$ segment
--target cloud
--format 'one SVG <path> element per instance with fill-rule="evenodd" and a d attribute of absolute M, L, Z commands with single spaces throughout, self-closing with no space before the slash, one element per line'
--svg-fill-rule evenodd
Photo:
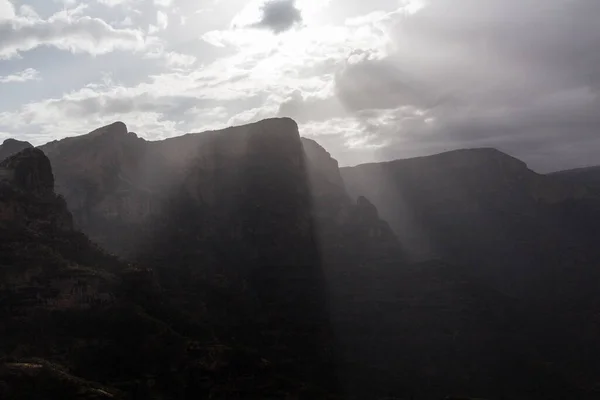
<path fill-rule="evenodd" d="M 168 24 L 168 17 L 166 13 L 162 11 L 158 11 L 157 14 L 157 26 L 161 29 L 163 30 L 167 28 Z"/>
<path fill-rule="evenodd" d="M 99 3 L 109 7 L 113 7 L 127 4 L 132 2 L 132 0 L 95 0 Z"/>
<path fill-rule="evenodd" d="M 0 76 L 0 83 L 20 83 L 32 80 L 39 80 L 39 71 L 32 68 L 28 68 L 24 70 L 17 73 L 5 76 Z"/>
<path fill-rule="evenodd" d="M 133 29 L 116 29 L 101 19 L 81 15 L 86 6 L 80 6 L 73 9 L 67 9 L 59 12 L 46 19 L 42 19 L 30 12 L 25 15 L 12 16 L 8 13 L 9 18 L 0 20 L 0 59 L 9 59 L 41 46 L 49 46 L 75 53 L 85 53 L 93 55 L 105 54 L 117 50 L 141 50 L 145 45 L 145 41 L 141 31 Z"/>
<path fill-rule="evenodd" d="M 159 47 L 154 50 L 147 52 L 144 56 L 144 58 L 151 59 L 161 59 L 165 61 L 165 65 L 169 67 L 176 68 L 189 68 L 197 61 L 196 57 L 188 54 L 179 53 L 174 51 L 168 51 L 161 47 Z"/>
<path fill-rule="evenodd" d="M 164 7 L 168 7 L 172 5 L 173 1 L 174 0 L 154 0 L 154 4 L 158 6 Z"/>
<path fill-rule="evenodd" d="M 590 0 L 540 2 L 531 0 L 517 2 L 494 0 L 436 0 L 427 2 L 425 7 L 404 8 L 388 14 L 388 23 L 375 24 L 389 40 L 385 47 L 389 51 L 376 54 L 362 49 L 353 51 L 336 71 L 333 94 L 323 99 L 297 94 L 281 103 L 280 113 L 295 115 L 306 123 L 313 138 L 326 140 L 332 153 L 343 164 L 416 156 L 464 147 L 492 146 L 522 158 L 541 172 L 600 162 L 600 158 L 593 149 L 599 144 L 600 119 L 596 111 L 600 106 L 600 74 L 597 68 L 600 62 L 600 30 L 591 15 L 600 14 L 600 3 Z M 381 12 L 347 20 L 346 24 L 357 30 L 365 29 Z M 351 141 L 346 134 L 330 135 L 325 130 L 331 128 L 330 120 L 342 121 L 352 135 Z"/>
<path fill-rule="evenodd" d="M 28 9 L 0 0 L 0 53 L 4 58 L 22 56 L 26 66 L 43 69 L 26 58 L 38 55 L 27 51 L 41 46 L 94 55 L 120 50 L 129 51 L 126 68 L 116 55 L 103 57 L 101 70 L 115 67 L 116 82 L 108 86 L 81 85 L 98 81 L 100 72 L 86 69 L 77 84 L 61 83 L 48 99 L 30 98 L 24 90 L 19 101 L 0 99 L 0 107 L 12 109 L 0 114 L 1 132 L 40 132 L 44 135 L 83 133 L 111 119 L 124 119 L 146 137 L 159 137 L 281 115 L 294 117 L 300 124 L 301 132 L 323 144 L 342 165 L 428 154 L 461 147 L 493 146 L 524 159 L 541 171 L 599 162 L 600 120 L 596 112 L 600 107 L 600 29 L 594 17 L 600 13 L 598 0 L 369 0 L 295 0 L 219 0 L 205 6 L 211 11 L 193 15 L 197 5 L 178 1 L 179 9 L 166 9 L 164 2 L 147 1 L 137 10 L 76 7 L 48 17 L 48 9 Z M 94 12 L 115 21 L 132 21 L 131 29 L 120 29 L 88 14 Z M 144 72 L 131 72 L 130 63 L 138 61 Z M 149 36 L 135 28 L 153 23 Z M 1 72 L 6 76 L 25 67 L 15 66 Z M 185 25 L 177 23 L 183 17 L 190 17 Z M 6 35 L 6 29 L 20 33 Z M 291 29 L 300 23 L 303 29 Z M 160 39 L 151 35 L 160 32 Z"/>
<path fill-rule="evenodd" d="M 9 20 L 15 17 L 15 12 L 13 4 L 9 1 L 7 0 L 0 0 L 0 22 L 3 21 Z"/>
<path fill-rule="evenodd" d="M 268 29 L 276 33 L 280 33 L 288 30 L 302 22 L 302 15 L 300 10 L 296 6 L 296 0 L 271 0 L 264 3 L 261 10 L 262 14 L 261 20 L 252 25 L 255 27 Z"/>

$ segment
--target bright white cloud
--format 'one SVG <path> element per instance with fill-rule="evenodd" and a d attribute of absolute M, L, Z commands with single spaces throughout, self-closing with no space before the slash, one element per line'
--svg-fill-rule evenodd
<path fill-rule="evenodd" d="M 0 126 L 18 121 L 28 124 L 18 127 L 37 126 L 43 132 L 85 132 L 84 126 L 89 126 L 93 120 L 98 124 L 117 119 L 127 120 L 136 113 L 147 116 L 137 120 L 140 125 L 145 119 L 151 121 L 149 126 L 136 125 L 136 130 L 142 134 L 151 131 L 153 136 L 160 135 L 174 134 L 205 127 L 213 127 L 249 122 L 278 115 L 281 104 L 296 90 L 307 98 L 326 98 L 333 95 L 334 73 L 339 63 L 344 63 L 351 49 L 361 49 L 374 55 L 386 53 L 387 37 L 376 24 L 385 23 L 385 15 L 360 26 L 307 26 L 300 32 L 287 32 L 278 36 L 259 30 L 238 30 L 214 31 L 204 36 L 205 40 L 211 37 L 236 50 L 235 54 L 221 58 L 200 68 L 189 69 L 196 61 L 195 56 L 168 50 L 161 45 L 146 53 L 143 57 L 164 60 L 166 66 L 182 70 L 150 76 L 145 82 L 128 87 L 112 83 L 95 84 L 55 99 L 31 103 L 0 118 Z M 196 113 L 213 119 L 200 122 Z M 157 125 L 161 120 L 164 126 L 160 130 Z M 57 120 L 61 121 L 62 129 L 57 126 Z"/>
<path fill-rule="evenodd" d="M 15 12 L 13 4 L 9 1 L 7 0 L 0 0 L 0 22 L 3 21 L 9 20 L 15 17 Z"/>
<path fill-rule="evenodd" d="M 28 81 L 33 80 L 39 80 L 39 71 L 32 68 L 28 68 L 24 70 L 13 74 L 4 76 L 0 76 L 0 83 L 19 83 Z"/>
<path fill-rule="evenodd" d="M 173 1 L 174 0 L 154 0 L 154 4 L 158 6 L 164 7 L 168 7 L 172 5 Z"/>
<path fill-rule="evenodd" d="M 98 3 L 105 5 L 109 7 L 113 7 L 133 2 L 130 0 L 97 0 Z"/>
<path fill-rule="evenodd" d="M 196 61 L 196 57 L 188 54 L 179 53 L 174 51 L 167 51 L 163 48 L 159 47 L 154 50 L 147 52 L 144 57 L 150 59 L 160 59 L 165 61 L 165 63 L 168 67 L 179 68 L 187 68 L 192 66 Z"/>
<path fill-rule="evenodd" d="M 41 46 L 49 46 L 75 53 L 86 53 L 94 55 L 104 54 L 117 50 L 141 50 L 145 45 L 145 39 L 140 31 L 133 29 L 121 29 L 115 28 L 101 19 L 81 15 L 86 6 L 79 6 L 73 9 L 66 9 L 55 14 L 46 19 L 39 18 L 29 7 L 25 15 L 14 16 L 0 21 L 0 59 L 9 59 Z"/>
<path fill-rule="evenodd" d="M 168 17 L 166 13 L 162 11 L 158 11 L 157 14 L 157 25 L 159 28 L 163 30 L 167 28 L 168 26 Z"/>

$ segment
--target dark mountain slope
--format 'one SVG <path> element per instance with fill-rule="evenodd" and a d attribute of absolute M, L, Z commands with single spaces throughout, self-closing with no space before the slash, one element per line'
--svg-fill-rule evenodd
<path fill-rule="evenodd" d="M 0 367 L 0 372 L 5 398 L 37 398 L 64 399 L 120 398 L 120 392 L 75 376 L 82 375 L 92 380 L 125 379 L 133 377 L 112 366 L 119 363 L 126 368 L 138 363 L 146 345 L 167 326 L 139 329 L 135 342 L 118 318 L 126 313 L 131 324 L 140 324 L 149 319 L 144 313 L 129 308 L 118 295 L 120 278 L 114 273 L 125 267 L 95 246 L 82 234 L 73 229 L 71 216 L 64 200 L 54 194 L 54 180 L 49 160 L 40 150 L 29 148 L 6 159 L 0 165 L 0 313 L 2 321 L 0 325 L 0 356 L 5 363 Z M 158 360 L 146 358 L 147 372 L 157 367 Z M 118 361 L 127 347 L 130 359 Z M 44 358 L 63 365 L 59 366 L 46 362 Z M 94 357 L 95 363 L 89 363 L 89 357 Z"/>
<path fill-rule="evenodd" d="M 386 395 L 434 399 L 456 392 L 484 397 L 533 398 L 581 398 L 577 381 L 546 366 L 556 358 L 546 351 L 553 344 L 537 346 L 540 335 L 552 324 L 521 313 L 508 296 L 471 282 L 461 269 L 441 263 L 407 266 L 399 242 L 370 199 L 349 190 L 355 201 L 348 195 L 336 161 L 314 141 L 300 139 L 296 124 L 288 119 L 275 119 L 219 131 L 188 135 L 159 142 L 145 142 L 117 123 L 79 137 L 43 145 L 56 169 L 57 186 L 73 210 L 76 224 L 112 251 L 156 269 L 155 279 L 131 277 L 136 286 L 125 291 L 136 295 L 136 301 L 178 331 L 197 340 L 197 349 L 211 348 L 209 358 L 184 371 L 196 385 L 184 386 L 189 393 L 209 393 L 227 398 L 284 397 L 285 393 L 320 399 L 327 393 L 339 393 L 344 398 L 376 398 Z M 534 196 L 562 197 L 561 189 L 541 189 Z M 522 164 L 498 157 L 498 165 L 516 169 Z M 449 190 L 446 197 L 459 207 L 464 199 Z M 527 199 L 518 198 L 515 204 L 529 204 Z M 151 289 L 157 283 L 161 296 Z"/>
<path fill-rule="evenodd" d="M 338 287 L 329 278 L 348 267 L 384 259 L 397 264 L 401 261 L 398 244 L 388 225 L 380 220 L 374 207 L 365 199 L 355 203 L 345 193 L 335 160 L 316 144 L 306 153 L 294 121 L 287 119 L 276 119 L 221 131 L 188 135 L 159 142 L 146 142 L 129 133 L 120 122 L 85 135 L 42 146 L 55 165 L 58 187 L 72 209 L 78 226 L 113 252 L 156 269 L 163 289 L 193 325 L 210 327 L 218 337 L 230 337 L 240 345 L 262 349 L 262 355 L 283 372 L 291 368 L 298 378 L 330 385 L 336 380 L 331 376 L 332 346 L 329 300 L 340 297 Z M 328 179 L 336 173 L 338 186 L 328 184 Z M 272 360 L 286 360 L 298 360 L 285 366 Z M 348 311 L 353 308 L 347 304 L 339 309 Z"/>
<path fill-rule="evenodd" d="M 365 165 L 341 170 L 350 193 L 370 197 L 398 235 L 407 252 L 417 259 L 441 258 L 472 267 L 471 273 L 494 287 L 514 296 L 544 301 L 551 299 L 559 288 L 552 286 L 566 283 L 559 274 L 572 267 L 597 261 L 598 253 L 594 244 L 600 232 L 592 221 L 598 214 L 598 199 L 584 187 L 535 173 L 518 160 L 492 149 L 475 149 L 451 152 L 429 157 Z M 569 290 L 576 292 L 582 289 L 575 283 Z M 578 280 L 579 276 L 571 276 L 569 280 Z"/>
<path fill-rule="evenodd" d="M 24 149 L 34 147 L 30 143 L 13 139 L 6 139 L 0 147 L 0 162 L 7 158 L 19 152 Z"/>
<path fill-rule="evenodd" d="M 598 197 L 586 187 L 535 173 L 518 160 L 492 149 L 472 149 L 441 154 L 436 156 L 343 168 L 342 175 L 350 194 L 368 196 L 397 233 L 408 255 L 418 259 L 442 259 L 455 265 L 454 269 L 484 291 L 498 291 L 518 302 L 526 317 L 518 342 L 539 345 L 536 358 L 545 359 L 557 373 L 567 376 L 579 385 L 592 388 L 597 380 L 593 376 L 599 367 L 596 356 L 600 350 L 592 337 L 599 333 L 594 319 L 600 309 L 597 285 L 600 279 L 600 253 L 597 246 L 600 235 L 600 203 Z M 530 320 L 538 315 L 544 322 Z M 560 350 L 568 344 L 569 351 Z"/>
<path fill-rule="evenodd" d="M 593 192 L 597 195 L 600 195 L 600 166 L 583 168 L 556 172 L 548 175 L 551 177 L 555 178 L 564 182 L 569 183 L 583 185 L 589 188 L 589 190 Z"/>

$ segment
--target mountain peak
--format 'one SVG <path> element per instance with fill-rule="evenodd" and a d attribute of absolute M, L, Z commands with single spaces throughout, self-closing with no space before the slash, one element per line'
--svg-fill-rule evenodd
<path fill-rule="evenodd" d="M 425 163 L 433 165 L 440 163 L 444 165 L 444 168 L 453 168 L 470 167 L 474 165 L 485 164 L 491 166 L 495 164 L 499 166 L 504 166 L 513 169 L 527 169 L 527 165 L 522 161 L 495 148 L 489 147 L 476 148 L 459 149 L 428 156 L 392 161 L 392 163 L 396 162 L 401 163 Z"/>
<path fill-rule="evenodd" d="M 10 181 L 22 190 L 40 195 L 52 194 L 54 190 L 54 177 L 52 171 L 51 164 L 44 152 L 36 148 L 26 148 L 20 152 L 11 156 L 0 163 L 0 168 L 5 171 L 5 175 L 10 177 Z"/>
<path fill-rule="evenodd" d="M 7 138 L 0 147 L 0 161 L 1 161 L 16 153 L 17 153 L 24 149 L 34 147 L 28 142 L 24 141 L 20 141 L 12 138 Z"/>
<path fill-rule="evenodd" d="M 47 232 L 47 228 L 53 231 L 73 231 L 72 217 L 64 200 L 54 193 L 54 177 L 50 161 L 41 149 L 33 148 L 28 148 L 0 162 L 0 215 L 0 232 L 6 234 L 6 222 L 13 227 L 26 227 L 32 232 Z"/>
<path fill-rule="evenodd" d="M 84 135 L 88 137 L 105 136 L 117 137 L 124 136 L 128 134 L 128 129 L 125 123 L 121 122 L 122 121 L 118 121 L 113 123 L 99 128 L 93 131 L 86 135 Z"/>
<path fill-rule="evenodd" d="M 9 139 L 5 139 L 2 145 L 9 145 L 24 144 L 28 144 L 31 146 L 28 142 L 22 141 L 12 138 L 7 138 Z"/>

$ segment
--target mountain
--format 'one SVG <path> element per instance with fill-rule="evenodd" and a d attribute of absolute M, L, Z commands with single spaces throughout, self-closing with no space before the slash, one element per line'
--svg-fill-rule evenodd
<path fill-rule="evenodd" d="M 539 353 L 553 359 L 552 364 L 563 374 L 571 376 L 581 384 L 591 388 L 595 383 L 594 372 L 600 367 L 588 357 L 599 350 L 591 338 L 599 329 L 593 318 L 600 309 L 596 286 L 600 276 L 600 253 L 597 246 L 600 228 L 596 222 L 600 216 L 600 198 L 588 187 L 550 175 L 538 175 L 519 160 L 493 149 L 467 149 L 426 157 L 342 168 L 341 173 L 349 193 L 354 196 L 363 195 L 370 199 L 397 234 L 406 254 L 414 260 L 438 259 L 449 263 L 470 282 L 486 291 L 497 292 L 520 303 L 520 307 L 529 317 L 538 316 L 547 322 L 532 325 L 546 325 L 556 336 L 545 343 Z M 564 343 L 579 343 L 580 347 L 572 347 L 569 352 L 557 351 Z M 534 342 L 544 335 L 524 335 L 522 339 Z"/>
<path fill-rule="evenodd" d="M 535 173 L 521 161 L 493 149 L 473 149 L 454 151 L 433 156 L 341 169 L 350 194 L 368 196 L 398 235 L 407 253 L 416 259 L 439 258 L 457 263 L 471 269 L 471 275 L 509 295 L 544 303 L 551 300 L 559 289 L 570 290 L 572 296 L 580 296 L 583 282 L 554 281 L 563 273 L 568 273 L 568 269 L 597 263 L 599 254 L 594 243 L 599 228 L 592 221 L 599 211 L 600 199 L 584 186 Z M 574 283 L 569 289 L 555 285 Z M 569 281 L 579 278 L 570 275 Z"/>
<path fill-rule="evenodd" d="M 583 273 L 572 281 L 582 292 L 561 314 L 534 307 L 495 285 L 489 274 L 476 274 L 473 265 L 485 271 L 495 266 L 482 257 L 477 264 L 461 264 L 458 250 L 442 254 L 446 261 L 408 263 L 412 248 L 401 230 L 397 236 L 381 216 L 390 211 L 381 202 L 381 192 L 359 193 L 329 153 L 314 141 L 301 138 L 295 121 L 284 118 L 153 142 L 140 139 L 119 122 L 84 135 L 21 151 L 0 163 L 0 248 L 2 324 L 0 344 L 0 394 L 29 393 L 29 397 L 78 396 L 85 398 L 316 398 L 363 399 L 390 396 L 431 400 L 461 394 L 487 398 L 594 398 L 597 366 L 582 354 L 600 354 L 592 340 L 599 328 L 588 322 L 594 302 L 582 307 L 582 300 L 594 299 L 594 277 L 580 265 L 571 270 Z M 576 222 L 594 210 L 587 190 L 532 173 L 519 161 L 490 149 L 477 154 L 455 153 L 433 168 L 419 160 L 419 197 L 413 197 L 422 208 L 433 203 L 437 209 L 421 209 L 426 222 L 444 223 L 456 213 L 496 222 L 504 219 L 484 214 L 504 207 L 532 219 L 523 235 L 548 234 L 535 224 L 560 212 Z M 80 230 L 128 262 L 115 258 L 94 245 Z M 528 237 L 534 247 L 546 245 L 546 236 Z M 514 228 L 510 219 L 497 230 Z M 422 194 L 438 190 L 431 200 Z M 440 170 L 450 175 L 440 180 Z M 469 190 L 457 191 L 459 183 Z"/>
<path fill-rule="evenodd" d="M 403 262 L 399 245 L 389 226 L 379 218 L 376 210 L 366 198 L 352 200 L 345 192 L 336 161 L 316 143 L 301 140 L 296 122 L 283 118 L 212 132 L 193 134 L 157 142 L 148 142 L 127 131 L 124 124 L 116 123 L 82 136 L 50 143 L 41 147 L 51 160 L 56 174 L 57 191 L 63 195 L 74 215 L 75 225 L 109 251 L 156 270 L 161 287 L 191 323 L 210 327 L 218 337 L 229 337 L 242 346 L 262 349 L 262 355 L 281 371 L 291 371 L 301 381 L 320 382 L 320 387 L 331 386 L 336 379 L 332 377 L 335 341 L 332 332 L 329 303 L 335 304 L 337 314 L 354 313 L 356 303 L 369 301 L 339 282 L 338 276 L 350 274 L 367 263 L 381 265 L 376 269 L 395 268 Z M 264 342 L 278 345 L 264 348 Z M 275 360 L 287 360 L 285 366 Z"/>
<path fill-rule="evenodd" d="M 553 178 L 563 181 L 586 186 L 589 190 L 594 192 L 596 195 L 600 195 L 600 165 L 595 167 L 582 168 L 576 169 L 556 172 L 549 175 Z"/>
<path fill-rule="evenodd" d="M 120 398 L 119 391 L 94 381 L 102 381 L 110 375 L 126 378 L 102 362 L 117 363 L 116 357 L 129 345 L 132 357 L 123 364 L 135 363 L 144 343 L 153 336 L 147 329 L 141 328 L 146 337 L 138 337 L 139 343 L 132 346 L 131 335 L 117 332 L 124 332 L 122 323 L 117 321 L 126 309 L 118 300 L 118 278 L 113 272 L 123 267 L 119 262 L 96 247 L 82 234 L 73 229 L 72 218 L 65 201 L 54 193 L 54 179 L 49 159 L 39 149 L 28 148 L 0 162 L 0 314 L 3 322 L 0 331 L 0 391 L 4 398 L 32 398 L 69 399 L 82 398 L 89 399 Z M 139 323 L 144 320 L 144 316 L 130 309 L 128 322 Z M 90 376 L 91 380 L 81 379 L 78 374 Z M 95 365 L 88 362 L 90 357 L 97 359 Z"/>
<path fill-rule="evenodd" d="M 19 152 L 24 149 L 34 147 L 30 143 L 13 139 L 6 139 L 0 147 L 0 161 L 1 161 Z"/>
<path fill-rule="evenodd" d="M 310 255 L 305 254 L 306 243 L 298 240 L 313 240 L 312 235 L 335 235 L 329 228 L 335 226 L 347 233 L 361 207 L 346 194 L 336 161 L 316 143 L 300 139 L 296 123 L 288 119 L 272 119 L 255 124 L 218 131 L 187 135 L 158 142 L 148 142 L 127 131 L 125 124 L 117 123 L 99 129 L 87 135 L 50 143 L 41 147 L 51 160 L 57 177 L 57 191 L 63 195 L 73 213 L 76 225 L 104 247 L 117 254 L 133 258 L 138 254 L 148 254 L 145 247 L 156 232 L 163 233 L 166 228 L 160 224 L 169 224 L 178 217 L 172 215 L 182 206 L 176 202 L 188 202 L 205 221 L 197 221 L 200 236 L 213 240 L 247 242 L 239 238 L 249 228 L 241 225 L 260 224 L 256 229 L 266 229 L 264 222 L 276 214 L 278 222 L 269 228 L 282 230 L 264 232 L 283 238 L 287 235 L 291 236 L 290 246 L 298 244 L 302 255 L 288 251 L 277 259 L 279 264 L 285 255 L 293 264 Z M 370 214 L 372 226 L 365 226 L 364 232 L 372 230 L 371 235 L 381 235 L 381 242 L 395 243 L 395 238 L 388 226 L 374 214 Z M 256 203 L 251 210 L 248 202 L 253 196 Z M 243 221 L 250 215 L 254 215 L 254 221 Z M 290 231 L 290 227 L 298 227 L 298 231 Z M 218 244 L 210 244 L 211 252 Z M 362 245 L 370 241 L 357 240 Z M 319 226 L 312 226 L 317 219 Z"/>
<path fill-rule="evenodd" d="M 346 181 L 345 170 L 317 142 L 301 138 L 295 121 L 284 118 L 153 142 L 143 140 L 118 122 L 81 136 L 53 142 L 41 147 L 53 163 L 58 189 L 73 212 L 74 224 L 111 252 L 154 270 L 150 276 L 133 272 L 121 287 L 126 298 L 194 343 L 177 373 L 166 375 L 187 393 L 174 398 L 201 394 L 230 398 L 304 396 L 317 399 L 336 394 L 340 398 L 376 398 L 388 395 L 432 399 L 463 393 L 481 397 L 580 398 L 586 386 L 567 372 L 565 357 L 550 351 L 567 336 L 562 330 L 546 335 L 556 321 L 522 311 L 513 298 L 472 278 L 461 264 L 440 261 L 408 265 L 406 253 L 413 249 L 399 231 L 400 241 L 385 220 L 390 210 L 378 203 L 378 193 L 360 194 Z M 569 188 L 533 184 L 532 196 L 559 202 L 570 194 Z M 497 158 L 498 170 L 520 171 L 522 163 L 490 151 Z M 490 182 L 487 190 L 500 192 L 529 184 L 508 182 L 499 190 Z M 469 210 L 449 187 L 446 201 Z M 514 201 L 514 207 L 532 207 L 527 195 Z M 485 165 L 486 156 L 474 156 L 472 163 Z M 497 170 L 489 179 L 501 176 Z"/>
<path fill-rule="evenodd" d="M 75 229 L 65 200 L 54 193 L 54 176 L 50 162 L 41 150 L 29 148 L 0 162 L 0 304 L 0 393 L 5 398 L 93 399 L 166 398 L 190 398 L 268 395 L 278 396 L 285 391 L 299 390 L 310 391 L 301 375 L 291 373 L 289 354 L 282 346 L 285 340 L 279 339 L 264 344 L 265 338 L 256 333 L 257 339 L 251 340 L 241 332 L 235 333 L 243 339 L 225 336 L 224 332 L 234 333 L 236 329 L 250 330 L 244 323 L 249 317 L 231 323 L 227 315 L 231 311 L 236 312 L 234 300 L 252 311 L 253 298 L 243 290 L 230 294 L 226 277 L 214 277 L 210 288 L 195 280 L 199 287 L 179 286 L 178 291 L 189 289 L 189 293 L 173 294 L 168 278 L 163 287 L 154 271 L 122 262 L 103 251 Z M 187 305 L 185 301 L 198 298 L 198 292 L 206 300 L 215 300 L 207 305 L 200 301 Z M 273 327 L 281 329 L 287 326 L 281 322 Z M 299 339 L 296 343 L 309 343 Z"/>

